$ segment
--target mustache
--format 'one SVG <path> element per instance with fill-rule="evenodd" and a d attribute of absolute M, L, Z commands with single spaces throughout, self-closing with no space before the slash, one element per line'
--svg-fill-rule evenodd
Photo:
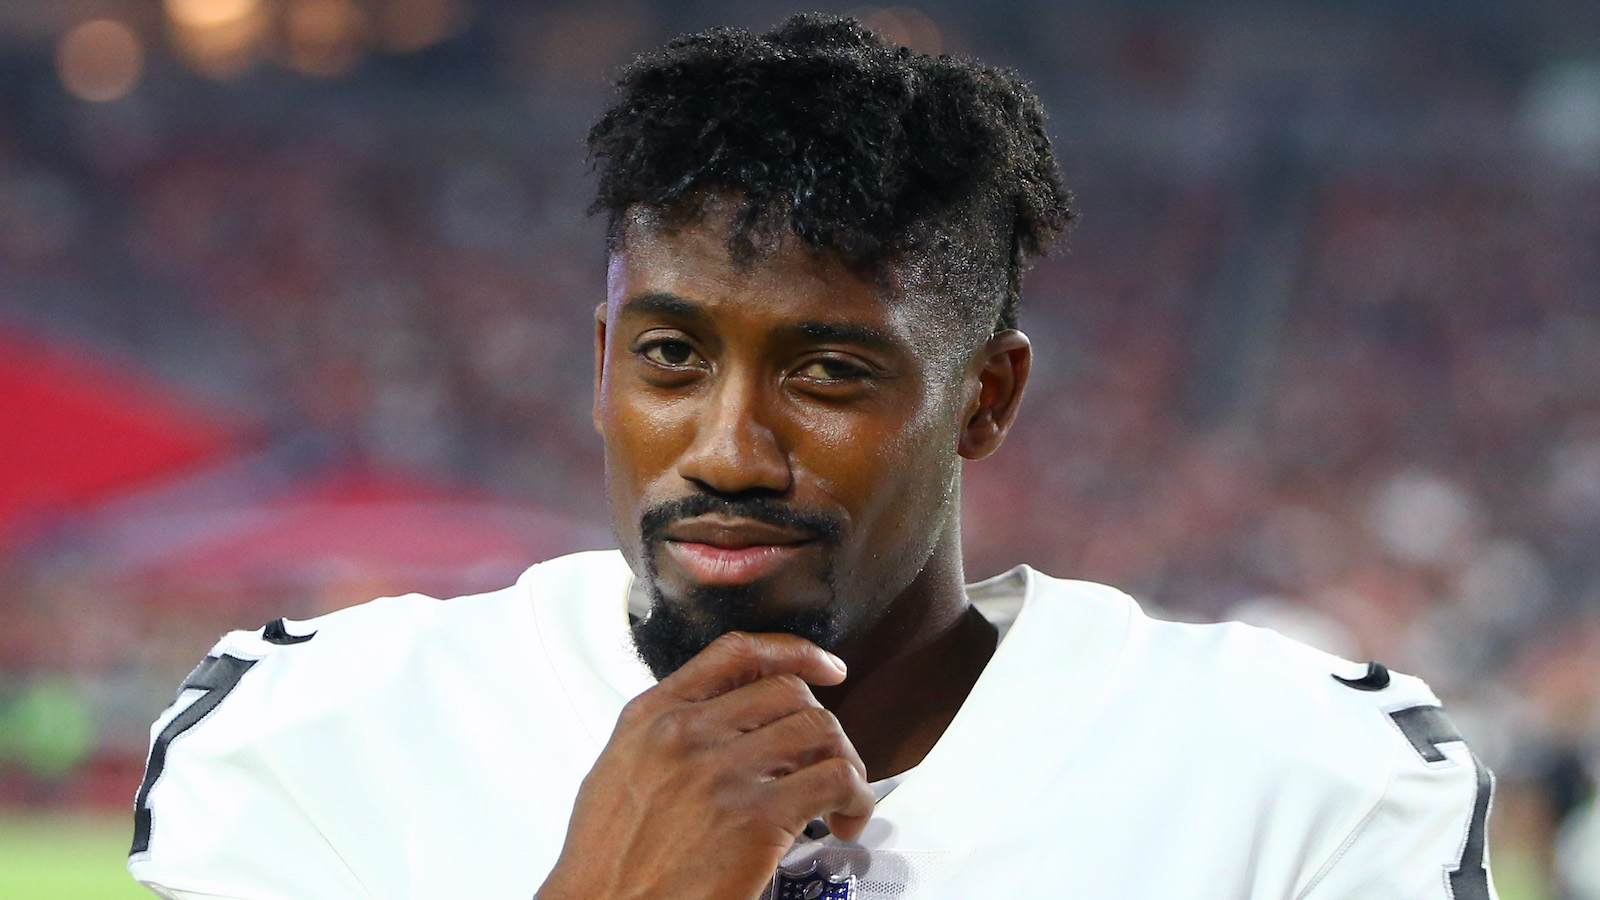
<path fill-rule="evenodd" d="M 748 519 L 799 533 L 811 540 L 827 544 L 837 543 L 843 531 L 842 525 L 836 517 L 825 513 L 803 509 L 765 497 L 757 496 L 722 497 L 710 494 L 699 493 L 654 504 L 641 514 L 641 536 L 646 543 L 659 542 L 670 525 L 679 520 L 714 514 L 729 518 Z"/>

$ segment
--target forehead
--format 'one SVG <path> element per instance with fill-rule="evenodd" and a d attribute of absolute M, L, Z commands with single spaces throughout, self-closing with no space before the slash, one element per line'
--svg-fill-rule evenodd
<path fill-rule="evenodd" d="M 630 302 L 642 297 L 677 298 L 711 315 L 781 319 L 869 320 L 886 325 L 899 323 L 908 338 L 913 330 L 912 311 L 923 304 L 911 302 L 891 279 L 861 272 L 828 255 L 811 255 L 798 239 L 787 238 L 765 252 L 747 260 L 736 260 L 726 247 L 727 225 L 710 219 L 669 230 L 645 220 L 634 219 L 608 260 L 608 301 L 613 315 L 628 312 Z"/>

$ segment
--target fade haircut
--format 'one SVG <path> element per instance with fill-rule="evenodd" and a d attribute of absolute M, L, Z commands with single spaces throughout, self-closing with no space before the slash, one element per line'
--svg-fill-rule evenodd
<path fill-rule="evenodd" d="M 933 57 L 890 46 L 852 19 L 802 14 L 763 35 L 723 27 L 678 38 L 659 51 L 643 54 L 622 71 L 618 83 L 620 97 L 588 133 L 588 149 L 600 176 L 593 212 L 608 214 L 608 250 L 620 250 L 632 209 L 644 209 L 667 231 L 701 222 L 708 204 L 720 198 L 733 201 L 727 249 L 737 265 L 746 265 L 775 249 L 786 233 L 797 236 L 812 255 L 831 255 L 858 272 L 881 274 L 886 261 L 920 260 L 933 287 L 968 321 L 991 331 L 1016 327 L 1021 275 L 1033 257 L 1041 255 L 1074 218 L 1036 96 L 1014 73 L 946 56 Z"/>

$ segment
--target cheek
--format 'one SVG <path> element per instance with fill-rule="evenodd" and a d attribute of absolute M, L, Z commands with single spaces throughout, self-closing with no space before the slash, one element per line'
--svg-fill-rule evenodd
<path fill-rule="evenodd" d="M 606 393 L 600 406 L 600 420 L 608 468 L 625 469 L 637 475 L 663 467 L 680 445 L 688 440 L 687 432 L 692 419 L 681 400 L 675 401 L 651 395 L 648 391 L 636 389 L 609 389 Z"/>
<path fill-rule="evenodd" d="M 636 529 L 639 515 L 652 486 L 671 468 L 680 447 L 685 441 L 682 416 L 674 414 L 673 406 L 623 392 L 611 392 L 602 401 L 599 418 L 603 438 L 608 497 L 618 526 Z"/>
<path fill-rule="evenodd" d="M 950 497 L 953 482 L 956 434 L 947 412 L 935 404 L 928 404 L 910 415 L 835 418 L 814 424 L 808 430 L 816 448 L 810 473 L 824 493 L 850 511 L 859 538 L 867 543 L 866 553 L 873 555 L 886 551 L 885 542 L 897 543 L 909 540 L 914 531 L 920 546 L 924 530 L 937 530 L 938 512 Z"/>

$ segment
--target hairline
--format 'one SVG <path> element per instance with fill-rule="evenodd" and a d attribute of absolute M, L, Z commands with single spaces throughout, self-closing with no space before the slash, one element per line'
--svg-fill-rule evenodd
<path fill-rule="evenodd" d="M 903 246 L 867 259 L 854 259 L 836 247 L 814 245 L 786 225 L 753 229 L 748 253 L 736 252 L 733 239 L 737 233 L 730 222 L 723 225 L 724 246 L 736 271 L 744 271 L 780 253 L 785 245 L 795 241 L 814 261 L 832 259 L 857 277 L 872 283 L 891 304 L 898 297 L 915 300 L 914 293 L 896 274 L 929 262 L 938 269 L 936 243 L 940 234 L 955 239 L 977 254 L 984 251 L 972 237 L 977 226 L 925 219 L 907 231 L 923 233 L 902 242 Z M 637 227 L 669 235 L 711 223 L 720 214 L 734 215 L 743 209 L 742 191 L 712 186 L 672 204 L 635 203 L 609 212 L 605 244 L 607 259 L 626 249 L 627 235 Z M 1007 298 L 983 300 L 937 285 L 927 285 L 922 302 L 941 306 L 954 317 L 966 320 L 963 329 L 984 340 L 1017 324 L 1002 324 Z M 1014 277 L 1009 239 L 993 249 L 985 266 L 999 274 L 999 290 L 1010 291 Z M 967 313 L 967 308 L 995 311 L 993 319 Z M 666 214 L 658 219 L 650 214 Z"/>

